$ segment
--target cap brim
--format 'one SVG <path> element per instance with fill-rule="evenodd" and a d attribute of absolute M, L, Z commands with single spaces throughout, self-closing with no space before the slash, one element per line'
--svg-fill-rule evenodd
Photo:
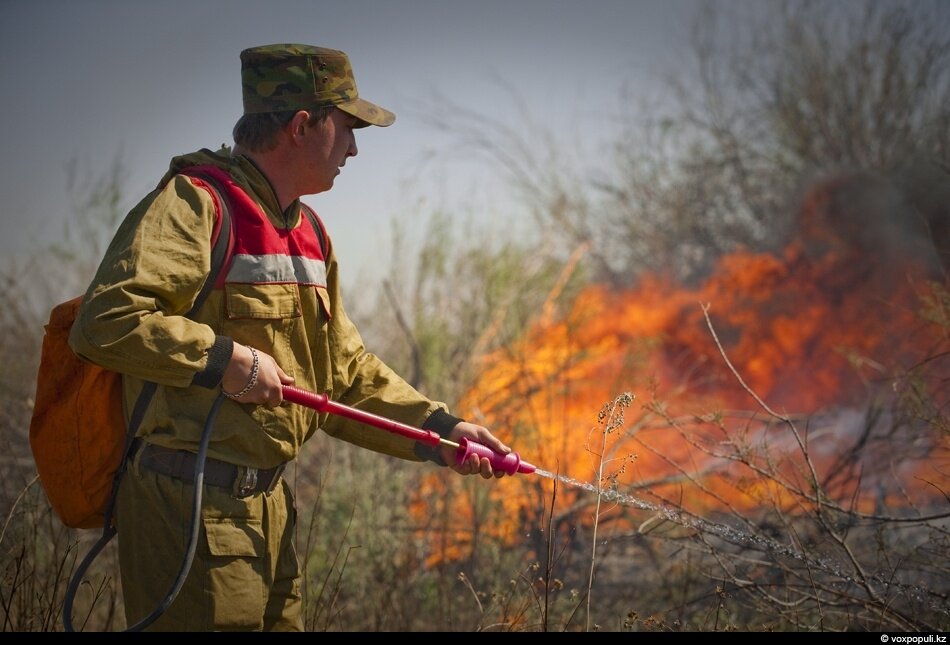
<path fill-rule="evenodd" d="M 338 108 L 360 120 L 356 127 L 365 127 L 369 125 L 384 127 L 391 125 L 395 119 L 394 113 L 361 98 L 358 98 L 352 101 L 337 104 Z"/>

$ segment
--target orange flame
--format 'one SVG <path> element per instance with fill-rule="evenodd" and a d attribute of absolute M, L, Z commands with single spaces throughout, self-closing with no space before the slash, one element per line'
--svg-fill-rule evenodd
<path fill-rule="evenodd" d="M 780 255 L 739 252 L 723 257 L 709 279 L 695 287 L 684 287 L 660 276 L 648 276 L 632 289 L 617 294 L 598 284 L 584 290 L 561 320 L 544 317 L 515 344 L 485 357 L 479 380 L 458 406 L 464 416 L 488 425 L 519 448 L 523 457 L 539 467 L 584 481 L 593 481 L 602 458 L 613 486 L 655 499 L 672 499 L 695 512 L 713 507 L 752 508 L 768 504 L 784 507 L 807 502 L 809 463 L 830 494 L 865 511 L 904 495 L 931 496 L 946 490 L 947 434 L 941 436 L 912 464 L 893 461 L 904 452 L 883 441 L 868 450 L 859 466 L 895 478 L 894 485 L 854 495 L 854 480 L 841 476 L 843 454 L 869 423 L 862 414 L 885 385 L 923 361 L 950 353 L 947 323 L 921 316 L 921 303 L 946 293 L 925 258 L 900 252 L 861 232 L 850 217 L 838 222 L 833 207 L 840 184 L 832 181 L 811 193 L 801 216 L 800 234 Z M 528 476 L 497 484 L 485 494 L 499 511 L 488 531 L 501 539 L 514 539 L 543 507 L 536 480 Z M 463 558 L 471 546 L 469 527 L 478 521 L 480 499 L 441 495 L 458 519 L 450 550 L 434 550 L 433 560 Z M 592 423 L 597 408 L 624 390 L 636 393 L 641 404 L 637 417 L 609 435 Z M 778 414 L 796 417 L 810 444 L 803 446 L 788 427 L 768 419 L 752 392 Z M 433 478 L 415 510 L 420 517 L 431 513 L 435 491 L 445 486 L 444 478 Z M 929 393 L 939 406 L 947 396 L 931 381 Z M 564 490 L 562 502 L 567 505 L 582 492 Z M 711 327 L 706 324 L 703 305 L 708 303 Z M 671 411 L 689 411 L 676 418 Z"/>

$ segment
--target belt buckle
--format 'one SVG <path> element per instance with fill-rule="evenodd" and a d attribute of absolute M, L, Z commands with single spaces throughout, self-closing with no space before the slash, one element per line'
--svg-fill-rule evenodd
<path fill-rule="evenodd" d="M 258 468 L 246 467 L 245 466 L 243 476 L 236 480 L 235 492 L 235 496 L 239 498 L 247 497 L 256 489 L 258 480 Z"/>
<path fill-rule="evenodd" d="M 276 487 L 279 482 L 286 465 L 281 463 L 278 467 L 274 468 L 271 477 L 266 486 L 262 487 L 258 486 L 260 470 L 252 467 L 244 467 L 243 475 L 236 480 L 235 485 L 235 496 L 239 498 L 244 498 L 258 491 L 270 494 Z"/>

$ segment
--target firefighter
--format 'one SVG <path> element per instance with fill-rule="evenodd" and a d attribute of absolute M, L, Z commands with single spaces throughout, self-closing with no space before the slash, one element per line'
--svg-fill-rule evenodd
<path fill-rule="evenodd" d="M 433 449 L 396 435 L 281 401 L 284 384 L 327 394 L 332 400 L 435 432 L 454 441 L 467 437 L 505 455 L 511 451 L 487 429 L 451 415 L 446 406 L 419 393 L 365 347 L 341 300 L 339 266 L 323 223 L 302 204 L 299 197 L 329 191 L 348 161 L 357 154 L 356 131 L 368 126 L 389 127 L 395 115 L 359 96 L 348 56 L 341 51 L 307 45 L 283 44 L 249 48 L 240 53 L 244 111 L 233 130 L 234 148 L 206 149 L 174 158 L 160 184 L 131 210 L 116 233 L 88 289 L 69 340 L 76 354 L 123 374 L 125 402 L 133 403 L 146 380 L 159 384 L 139 429 L 127 474 L 122 478 L 115 507 L 123 597 L 128 624 L 139 621 L 161 603 L 185 554 L 191 511 L 195 457 L 208 412 L 221 391 L 228 398 L 220 409 L 209 443 L 198 548 L 189 575 L 174 601 L 150 628 L 157 630 L 302 630 L 300 572 L 293 544 L 295 513 L 291 490 L 280 474 L 317 430 L 378 452 L 414 461 L 433 461 L 462 473 L 501 478 L 487 459 L 473 455 L 458 465 L 448 449 Z M 181 171 L 196 167 L 219 174 L 231 205 L 233 242 L 223 275 L 193 319 L 185 316 L 208 275 L 218 205 L 211 193 Z"/>

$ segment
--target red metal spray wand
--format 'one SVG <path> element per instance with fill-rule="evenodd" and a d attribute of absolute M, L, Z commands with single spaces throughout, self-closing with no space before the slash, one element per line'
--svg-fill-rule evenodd
<path fill-rule="evenodd" d="M 484 445 L 464 438 L 458 443 L 440 437 L 437 433 L 407 425 L 387 418 L 350 407 L 330 400 L 326 395 L 314 393 L 294 386 L 284 386 L 283 395 L 285 400 L 323 412 L 352 419 L 408 438 L 423 443 L 432 447 L 445 446 L 455 449 L 457 463 L 462 464 L 470 454 L 489 459 L 493 469 L 502 471 L 510 475 L 518 473 L 526 474 L 535 472 L 536 467 L 521 460 L 517 452 L 512 452 L 505 455 L 496 452 Z"/>

